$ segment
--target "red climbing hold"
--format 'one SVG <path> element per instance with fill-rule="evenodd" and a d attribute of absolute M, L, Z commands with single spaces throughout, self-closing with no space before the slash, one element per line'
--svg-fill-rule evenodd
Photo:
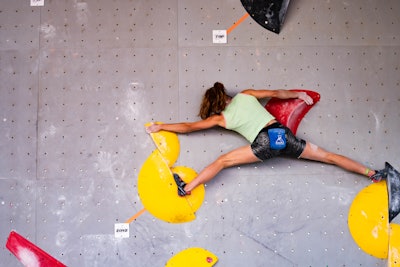
<path fill-rule="evenodd" d="M 313 99 L 314 103 L 311 105 L 307 105 L 303 100 L 299 99 L 283 99 L 273 98 L 268 101 L 265 107 L 279 122 L 291 129 L 294 134 L 296 134 L 298 126 L 303 118 L 306 114 L 320 99 L 320 94 L 316 92 L 308 90 L 298 89 L 294 89 L 290 91 L 305 92 Z"/>

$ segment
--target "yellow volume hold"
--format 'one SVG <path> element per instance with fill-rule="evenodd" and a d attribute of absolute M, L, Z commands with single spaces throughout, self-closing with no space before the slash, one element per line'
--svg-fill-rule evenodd
<path fill-rule="evenodd" d="M 195 219 L 195 213 L 200 207 L 204 199 L 205 193 L 204 185 L 199 186 L 192 191 L 190 195 L 183 197 L 178 196 L 176 184 L 173 177 L 173 173 L 177 173 L 183 181 L 187 183 L 194 179 L 197 175 L 195 171 L 189 167 L 179 166 L 175 167 L 173 166 L 178 158 L 180 150 L 179 139 L 175 133 L 164 131 L 150 134 L 157 148 L 150 155 L 143 164 L 138 176 L 138 190 L 139 196 L 146 210 L 155 217 L 161 220 L 172 223 L 181 223 L 191 221 Z"/>
<path fill-rule="evenodd" d="M 191 248 L 184 250 L 179 253 L 170 259 L 164 267 L 186 267 L 190 266 L 203 267 L 208 267 L 213 266 L 218 260 L 217 256 L 210 252 L 202 248 Z"/>

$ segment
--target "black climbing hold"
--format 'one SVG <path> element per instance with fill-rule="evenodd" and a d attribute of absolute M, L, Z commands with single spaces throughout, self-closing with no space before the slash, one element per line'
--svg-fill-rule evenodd
<path fill-rule="evenodd" d="M 389 224 L 400 212 L 400 173 L 395 169 L 388 163 L 386 161 L 385 166 L 386 171 L 387 169 L 387 186 L 389 202 Z"/>
<path fill-rule="evenodd" d="M 241 0 L 242 4 L 246 10 L 255 21 L 263 27 L 275 33 L 279 34 L 284 21 L 290 0 Z"/>

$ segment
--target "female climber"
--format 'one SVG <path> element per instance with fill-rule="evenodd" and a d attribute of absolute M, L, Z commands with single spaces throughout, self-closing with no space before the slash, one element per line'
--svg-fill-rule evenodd
<path fill-rule="evenodd" d="M 336 165 L 346 170 L 366 176 L 375 182 L 379 181 L 386 176 L 384 170 L 374 171 L 351 159 L 341 155 L 329 152 L 309 142 L 303 140 L 295 136 L 290 129 L 278 122 L 260 103 L 257 99 L 268 98 L 277 98 L 284 99 L 299 98 L 309 105 L 313 104 L 313 99 L 304 92 L 298 92 L 286 90 L 261 90 L 247 89 L 232 97 L 228 95 L 222 83 L 216 82 L 212 88 L 208 89 L 203 97 L 199 114 L 202 120 L 194 122 L 188 122 L 165 124 L 152 124 L 145 129 L 149 134 L 163 130 L 178 133 L 187 133 L 206 129 L 218 126 L 235 131 L 247 139 L 251 144 L 233 150 L 219 157 L 199 173 L 197 177 L 187 184 L 181 180 L 178 175 L 174 174 L 174 178 L 178 186 L 178 195 L 183 196 L 188 195 L 196 186 L 206 183 L 216 176 L 223 169 L 237 165 L 264 161 L 277 156 L 285 156 L 312 160 Z"/>

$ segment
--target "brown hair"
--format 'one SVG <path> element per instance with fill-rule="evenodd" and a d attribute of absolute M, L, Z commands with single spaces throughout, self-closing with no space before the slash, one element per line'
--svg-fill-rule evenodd
<path fill-rule="evenodd" d="M 226 92 L 225 88 L 223 84 L 219 82 L 216 82 L 213 87 L 209 88 L 205 93 L 202 100 L 200 108 L 199 116 L 203 119 L 205 119 L 215 114 L 219 114 L 224 110 L 226 106 L 226 102 L 227 98 L 231 98 L 226 94 Z"/>

